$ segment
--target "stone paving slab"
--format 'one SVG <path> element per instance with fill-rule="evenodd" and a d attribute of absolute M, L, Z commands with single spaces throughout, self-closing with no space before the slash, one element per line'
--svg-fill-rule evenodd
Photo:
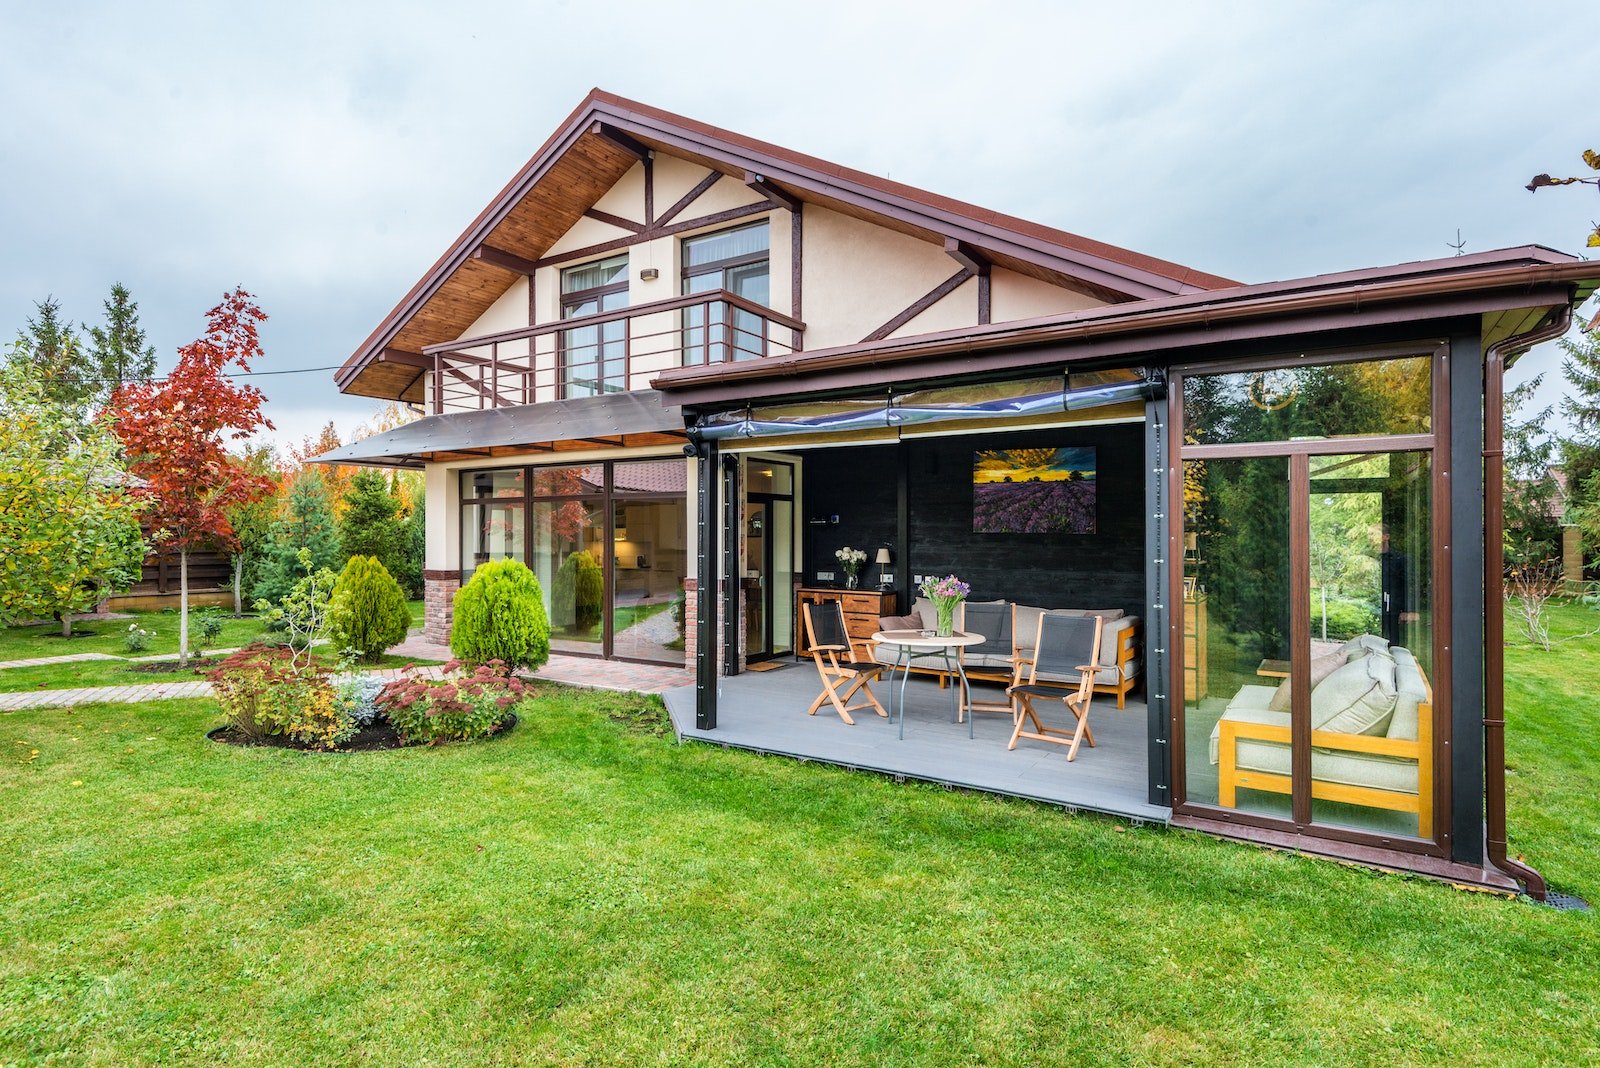
<path fill-rule="evenodd" d="M 0 670 L 12 668 L 22 668 L 80 662 L 114 660 L 121 660 L 125 658 L 111 654 L 87 652 L 0 662 Z"/>
<path fill-rule="evenodd" d="M 213 688 L 208 681 L 197 679 L 185 681 L 55 690 L 27 691 L 12 693 L 0 693 L 0 712 L 43 707 L 63 707 L 95 703 L 131 703 L 210 696 Z M 373 669 L 367 673 L 387 681 L 400 678 L 403 668 Z M 417 675 L 437 679 L 444 675 L 438 666 L 416 668 Z"/>

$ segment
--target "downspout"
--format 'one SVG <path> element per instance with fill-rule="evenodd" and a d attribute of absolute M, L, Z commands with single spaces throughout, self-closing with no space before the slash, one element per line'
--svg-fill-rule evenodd
<path fill-rule="evenodd" d="M 1546 898 L 1547 885 L 1541 873 L 1508 855 L 1505 785 L 1504 616 L 1504 386 L 1505 356 L 1566 334 L 1572 319 L 1571 304 L 1563 304 L 1552 322 L 1493 344 L 1485 351 L 1484 408 L 1484 489 L 1485 511 L 1484 540 L 1485 640 L 1484 746 L 1486 847 L 1489 862 L 1521 883 L 1530 897 L 1542 903 Z"/>

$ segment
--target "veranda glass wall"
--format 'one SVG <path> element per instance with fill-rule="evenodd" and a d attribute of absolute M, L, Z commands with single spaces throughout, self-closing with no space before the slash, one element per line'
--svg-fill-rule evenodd
<path fill-rule="evenodd" d="M 520 559 L 539 579 L 551 625 L 553 651 L 680 664 L 684 661 L 684 584 L 687 571 L 686 468 L 679 458 L 462 472 L 462 582 L 467 582 L 478 566 L 491 560 Z"/>
<path fill-rule="evenodd" d="M 1434 591 L 1441 586 L 1435 544 L 1443 534 L 1436 499 L 1435 411 L 1442 353 L 1416 352 L 1369 360 L 1303 359 L 1288 366 L 1257 366 L 1219 374 L 1178 375 L 1183 436 L 1180 448 L 1183 635 L 1174 686 L 1182 696 L 1182 804 L 1233 820 L 1326 828 L 1363 837 L 1412 840 L 1422 849 L 1438 838 L 1435 746 L 1444 716 L 1433 691 L 1436 629 Z"/>

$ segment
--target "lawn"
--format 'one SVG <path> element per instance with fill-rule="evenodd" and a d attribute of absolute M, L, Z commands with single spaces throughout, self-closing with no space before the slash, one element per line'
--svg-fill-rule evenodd
<path fill-rule="evenodd" d="M 1594 917 L 1155 828 L 702 745 L 677 746 L 640 725 L 659 724 L 660 706 L 645 698 L 543 687 L 515 732 L 480 745 L 338 756 L 224 748 L 201 737 L 216 715 L 207 700 L 0 714 L 0 822 L 10 849 L 0 883 L 0 1063 L 56 1059 L 75 1063 L 744 1064 L 1594 1063 L 1600 1055 L 1600 922 Z M 1512 821 L 1518 845 L 1564 888 L 1600 898 L 1592 711 L 1600 638 L 1553 654 L 1514 651 Z M 1580 628 L 1583 610 L 1565 610 L 1562 626 Z"/>

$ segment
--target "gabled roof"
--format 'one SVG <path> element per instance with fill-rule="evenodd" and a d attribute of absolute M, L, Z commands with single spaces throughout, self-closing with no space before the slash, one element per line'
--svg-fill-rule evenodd
<path fill-rule="evenodd" d="M 995 265 L 1118 302 L 1233 287 L 1233 281 L 854 170 L 613 95 L 595 89 L 418 282 L 334 376 L 341 392 L 420 400 L 422 366 L 416 358 L 423 346 L 458 338 L 521 274 L 477 254 L 484 245 L 527 261 L 537 261 L 638 161 L 638 150 L 662 151 L 745 181 L 754 175 L 786 195 L 930 241 L 956 240 L 982 252 Z"/>

